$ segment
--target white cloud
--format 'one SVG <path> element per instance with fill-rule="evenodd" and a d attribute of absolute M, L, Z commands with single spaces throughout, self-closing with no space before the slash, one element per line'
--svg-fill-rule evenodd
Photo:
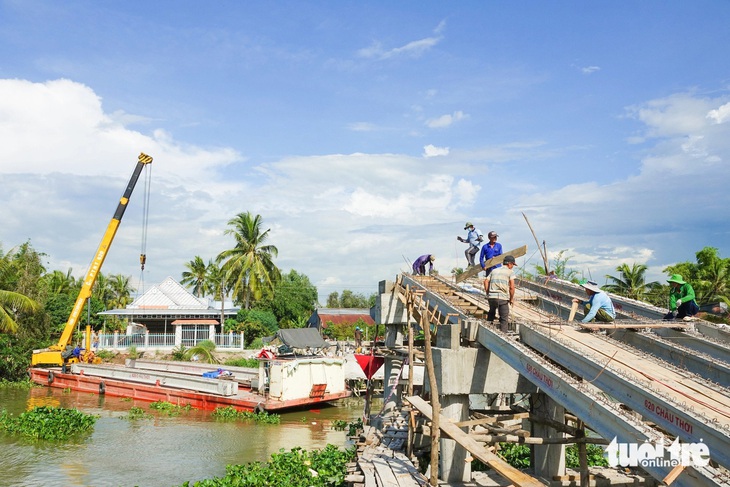
<path fill-rule="evenodd" d="M 423 156 L 427 158 L 439 156 L 444 156 L 449 154 L 449 147 L 437 147 L 431 144 L 427 144 L 429 145 L 424 146 L 424 151 Z"/>
<path fill-rule="evenodd" d="M 646 151 L 637 172 L 612 182 L 596 182 L 597 174 L 591 174 L 591 166 L 587 166 L 583 176 L 588 182 L 569 184 L 555 190 L 521 195 L 511 211 L 514 219 L 524 210 L 534 224 L 538 222 L 540 238 L 546 239 L 554 251 L 565 248 L 571 248 L 572 266 L 602 279 L 605 274 L 615 274 L 615 267 L 622 263 L 646 263 L 660 267 L 652 271 L 652 278 L 660 278 L 661 263 L 690 260 L 693 253 L 710 244 L 709 235 L 716 241 L 729 243 L 726 227 L 728 197 L 726 182 L 730 180 L 730 164 L 720 162 L 730 160 L 730 129 L 727 125 L 719 126 L 706 117 L 708 106 L 718 106 L 722 99 L 709 100 L 681 94 L 651 101 L 630 109 L 645 126 L 643 137 L 654 145 Z M 523 240 L 532 240 L 531 236 L 522 230 Z"/>
<path fill-rule="evenodd" d="M 446 24 L 445 20 L 440 22 L 434 30 L 435 36 L 425 38 L 409 42 L 402 46 L 389 49 L 385 49 L 379 41 L 373 42 L 369 47 L 358 50 L 357 55 L 364 58 L 382 60 L 406 56 L 409 57 L 419 57 L 436 45 L 443 39 L 442 33 Z"/>
<path fill-rule="evenodd" d="M 463 111 L 457 111 L 452 114 L 446 114 L 439 117 L 430 119 L 425 122 L 425 125 L 430 128 L 444 128 L 449 126 L 458 121 L 468 118 L 468 115 L 464 114 Z"/>
<path fill-rule="evenodd" d="M 600 70 L 601 68 L 597 66 L 587 66 L 589 67 L 585 67 L 581 68 L 582 73 L 588 75 L 592 74 Z"/>
<path fill-rule="evenodd" d="M 727 122 L 730 118 L 730 103 L 726 103 L 718 108 L 711 110 L 707 113 L 707 117 L 715 123 L 719 124 Z"/>
<path fill-rule="evenodd" d="M 367 122 L 355 122 L 348 125 L 348 129 L 357 132 L 370 132 L 378 130 L 378 127 L 374 124 Z"/>

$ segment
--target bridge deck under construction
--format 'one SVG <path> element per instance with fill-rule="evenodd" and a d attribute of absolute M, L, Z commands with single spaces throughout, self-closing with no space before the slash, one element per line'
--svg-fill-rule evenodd
<path fill-rule="evenodd" d="M 711 459 L 710 465 L 677 469 L 668 465 L 650 466 L 644 469 L 656 479 L 675 481 L 674 485 L 730 485 L 730 378 L 730 333 L 708 322 L 665 322 L 661 320 L 663 310 L 640 302 L 612 296 L 618 313 L 615 325 L 600 330 L 567 321 L 573 297 L 584 299 L 585 295 L 579 286 L 564 281 L 518 282 L 518 298 L 512 312 L 514 331 L 503 333 L 486 322 L 488 304 L 479 279 L 467 280 L 459 284 L 437 277 L 399 275 L 394 290 L 404 302 L 411 302 L 416 314 L 424 314 L 436 333 L 439 325 L 462 324 L 462 337 L 489 350 L 607 440 L 617 438 L 619 442 L 663 442 L 675 437 L 684 443 L 704 443 L 709 447 Z"/>

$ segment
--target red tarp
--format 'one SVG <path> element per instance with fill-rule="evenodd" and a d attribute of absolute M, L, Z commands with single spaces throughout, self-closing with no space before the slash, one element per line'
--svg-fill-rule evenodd
<path fill-rule="evenodd" d="M 371 355 L 355 354 L 355 358 L 361 367 L 367 379 L 370 380 L 372 377 L 383 364 L 384 362 L 384 357 Z"/>

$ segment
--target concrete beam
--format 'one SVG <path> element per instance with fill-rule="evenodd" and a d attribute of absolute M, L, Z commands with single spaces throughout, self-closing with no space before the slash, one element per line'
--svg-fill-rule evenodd
<path fill-rule="evenodd" d="M 709 341 L 701 337 L 668 328 L 656 329 L 652 332 L 671 342 L 675 341 L 682 346 L 710 356 L 726 363 L 730 363 L 730 348 L 727 344 Z"/>
<path fill-rule="evenodd" d="M 71 373 L 111 379 L 118 379 L 128 381 L 174 388 L 181 389 L 186 389 L 225 396 L 231 396 L 238 393 L 238 382 L 231 380 L 224 380 L 209 378 L 185 376 L 169 372 L 151 372 L 133 369 L 113 368 L 90 364 L 75 363 L 71 365 Z"/>
<path fill-rule="evenodd" d="M 730 467 L 730 434 L 708 420 L 697 417 L 697 413 L 683 409 L 663 396 L 644 388 L 631 378 L 619 376 L 610 365 L 594 362 L 591 358 L 584 356 L 552 337 L 547 336 L 532 328 L 522 326 L 522 340 L 529 347 L 541 353 L 548 354 L 553 361 L 574 372 L 580 371 L 581 376 L 590 380 L 593 385 L 648 419 L 654 421 L 669 433 L 680 438 L 682 442 L 693 443 L 703 442 L 709 447 L 711 458 L 726 468 Z M 576 412 L 581 419 L 590 418 L 589 414 L 582 416 Z"/>
<path fill-rule="evenodd" d="M 608 402 L 604 396 L 585 383 L 573 377 L 552 364 L 530 348 L 510 341 L 493 330 L 481 326 L 477 335 L 477 341 L 490 349 L 509 365 L 519 372 L 564 408 L 586 421 L 590 428 L 607 440 L 616 437 L 617 441 L 625 443 L 651 441 L 662 441 L 663 435 L 620 409 L 617 404 Z M 717 472 L 709 466 L 699 469 L 688 467 L 672 485 L 691 486 L 718 486 L 713 479 Z M 664 479 L 673 469 L 669 466 L 650 466 L 643 468 L 656 479 Z M 529 328 L 523 326 L 520 333 L 524 333 Z"/>
<path fill-rule="evenodd" d="M 617 329 L 618 330 L 607 330 L 608 336 L 666 361 L 725 387 L 730 387 L 730 365 L 713 357 L 699 353 L 695 350 L 670 343 L 653 334 L 638 333 L 633 331 Z M 682 345 L 684 345 L 687 335 L 683 335 Z"/>

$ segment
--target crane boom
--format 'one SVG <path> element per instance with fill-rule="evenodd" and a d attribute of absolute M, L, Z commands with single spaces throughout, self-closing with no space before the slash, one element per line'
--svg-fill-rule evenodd
<path fill-rule="evenodd" d="M 152 162 L 153 158 L 141 152 L 137 164 L 112 218 L 101 241 L 87 272 L 73 308 L 58 343 L 43 350 L 34 350 L 32 358 L 32 365 L 45 364 L 60 365 L 64 363 L 61 353 L 70 344 L 72 335 L 77 325 L 86 300 L 91 296 L 93 286 L 95 282 L 107 255 L 138 179 L 143 169 Z"/>

